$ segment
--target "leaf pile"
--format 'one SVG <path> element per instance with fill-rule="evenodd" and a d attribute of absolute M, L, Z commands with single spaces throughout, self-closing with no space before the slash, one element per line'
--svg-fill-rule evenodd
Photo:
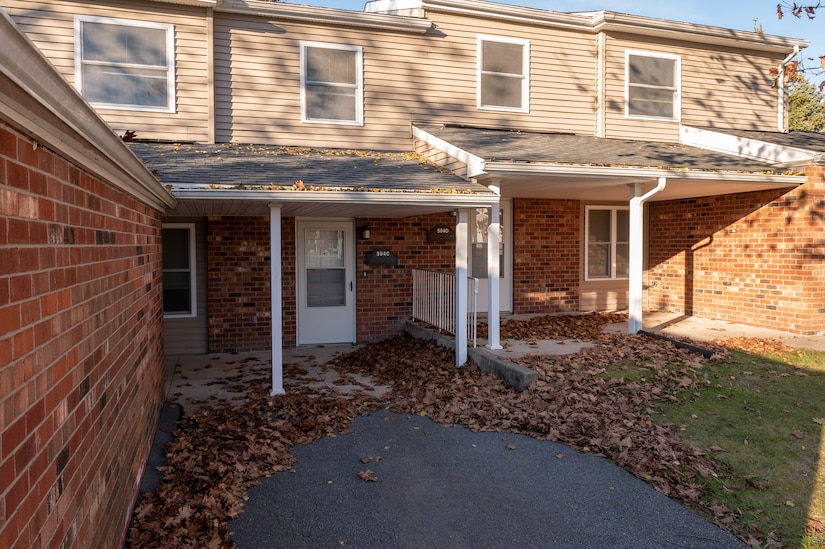
<path fill-rule="evenodd" d="M 243 403 L 238 405 L 226 400 L 201 408 L 197 413 L 186 417 L 167 450 L 168 465 L 160 468 L 164 478 L 155 492 L 148 494 L 135 510 L 134 520 L 127 537 L 128 546 L 138 548 L 202 548 L 235 547 L 229 539 L 228 521 L 239 515 L 247 498 L 247 489 L 257 484 L 260 478 L 289 468 L 296 462 L 291 452 L 295 444 L 307 444 L 319 438 L 346 429 L 364 404 L 364 397 L 342 398 L 333 389 L 322 398 L 293 388 L 288 394 L 270 398 L 266 391 L 266 377 L 246 385 L 249 392 Z M 230 382 L 237 388 L 240 380 L 233 378 Z"/>
<path fill-rule="evenodd" d="M 450 351 L 405 336 L 370 346 L 336 359 L 336 367 L 368 373 L 377 382 L 393 386 L 390 408 L 399 413 L 425 414 L 437 422 L 463 424 L 474 430 L 512 432 L 565 443 L 577 449 L 608 457 L 667 495 L 696 507 L 702 507 L 719 521 L 729 522 L 730 512 L 715 512 L 702 503 L 703 479 L 716 478 L 724 483 L 726 474 L 723 467 L 703 452 L 682 443 L 672 428 L 652 422 L 656 401 L 675 400 L 674 394 L 703 381 L 703 369 L 707 367 L 698 354 L 675 348 L 671 343 L 641 336 L 601 335 L 602 344 L 571 355 L 535 356 L 519 360 L 521 364 L 538 372 L 539 378 L 527 391 L 518 392 L 473 367 L 455 368 Z M 605 377 L 605 366 L 622 361 L 645 364 L 650 374 L 641 382 L 628 381 L 620 377 Z"/>
<path fill-rule="evenodd" d="M 509 319 L 501 324 L 500 335 L 501 339 L 511 339 L 527 341 L 546 340 L 580 339 L 596 341 L 606 334 L 602 333 L 607 324 L 622 322 L 626 322 L 628 318 L 626 313 L 589 313 L 585 314 L 566 314 L 538 316 L 524 320 Z M 487 338 L 487 324 L 482 322 L 479 325 L 479 337 Z"/>
<path fill-rule="evenodd" d="M 771 534 L 756 532 L 740 522 L 738 512 L 703 499 L 708 479 L 736 490 L 737 484 L 725 467 L 703 452 L 682 443 L 673 428 L 652 421 L 658 403 L 677 400 L 679 392 L 708 383 L 706 374 L 713 361 L 653 337 L 603 334 L 603 326 L 618 317 L 607 315 L 576 315 L 507 322 L 503 331 L 507 338 L 544 339 L 576 338 L 597 340 L 599 344 L 575 354 L 526 357 L 518 362 L 538 372 L 538 381 L 521 393 L 472 366 L 456 368 L 453 351 L 405 335 L 337 357 L 327 365 L 342 373 L 369 375 L 373 382 L 392 387 L 381 404 L 396 412 L 426 415 L 438 423 L 463 424 L 474 430 L 523 433 L 545 440 L 553 440 L 609 458 L 665 494 L 702 510 L 720 525 L 742 538 L 770 542 Z M 228 536 L 228 520 L 241 512 L 248 489 L 261 477 L 290 468 L 295 460 L 291 453 L 293 445 L 347 432 L 347 426 L 362 409 L 378 405 L 363 396 L 345 399 L 334 389 L 323 393 L 289 384 L 287 394 L 272 398 L 265 391 L 269 380 L 264 376 L 252 382 L 233 380 L 233 388 L 248 387 L 247 399 L 241 403 L 224 401 L 203 408 L 181 427 L 170 449 L 162 486 L 139 506 L 128 540 L 133 547 L 234 547 Z M 643 377 L 624 376 L 621 363 L 641 364 Z M 373 471 L 365 470 L 360 478 L 368 482 L 377 481 Z"/>

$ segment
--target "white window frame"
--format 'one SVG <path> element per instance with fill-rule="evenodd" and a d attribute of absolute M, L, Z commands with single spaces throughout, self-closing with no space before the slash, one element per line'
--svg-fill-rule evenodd
<path fill-rule="evenodd" d="M 307 41 L 300 41 L 300 84 L 301 118 L 302 123 L 311 123 L 345 125 L 363 126 L 364 110 L 363 98 L 364 94 L 363 71 L 363 47 L 354 45 Z M 356 52 L 356 82 L 355 86 L 340 83 L 322 82 L 327 85 L 337 85 L 355 90 L 355 120 L 341 119 L 316 119 L 307 117 L 307 105 L 306 88 L 307 84 L 306 65 L 307 60 L 306 53 L 307 48 L 333 49 Z"/>
<path fill-rule="evenodd" d="M 616 272 L 617 268 L 617 235 L 618 211 L 629 211 L 629 206 L 596 205 L 586 205 L 585 210 L 584 252 L 584 275 L 586 281 L 628 280 L 629 275 L 617 276 Z M 611 211 L 610 240 L 610 276 L 601 276 L 591 277 L 589 269 L 589 237 L 590 211 Z"/>
<path fill-rule="evenodd" d="M 197 316 L 197 275 L 196 232 L 195 223 L 162 223 L 162 229 L 187 229 L 189 232 L 189 248 L 190 298 L 191 310 L 188 312 L 166 312 L 164 307 L 164 318 L 193 318 Z M 180 272 L 183 270 L 166 269 L 162 264 L 162 275 L 167 272 Z"/>
<path fill-rule="evenodd" d="M 530 109 L 529 103 L 530 91 L 530 41 L 528 40 L 488 35 L 477 35 L 477 109 L 482 110 L 528 113 Z M 519 77 L 523 80 L 521 103 L 521 107 L 516 108 L 512 107 L 491 105 L 486 105 L 482 104 L 482 75 L 486 73 L 482 69 L 483 60 L 482 55 L 484 42 L 493 42 L 519 45 L 523 47 L 522 68 L 522 75 L 506 73 L 489 73 L 503 75 L 514 78 Z"/>
<path fill-rule="evenodd" d="M 82 53 L 83 47 L 83 23 L 91 23 L 106 24 L 164 30 L 166 34 L 166 58 L 167 103 L 164 107 L 143 105 L 112 103 L 89 102 L 94 107 L 116 110 L 126 110 L 150 112 L 163 112 L 174 113 L 176 104 L 175 91 L 176 87 L 175 78 L 174 25 L 170 24 L 114 18 L 87 16 L 75 16 L 74 23 L 74 52 L 75 86 L 79 93 L 84 94 L 82 75 L 82 66 L 91 62 L 84 62 Z M 121 63 L 114 63 L 96 62 L 94 64 L 116 66 L 128 66 Z M 137 67 L 148 67 L 148 65 L 133 65 Z"/>
<path fill-rule="evenodd" d="M 626 118 L 645 120 L 668 121 L 679 122 L 681 118 L 681 56 L 677 55 L 654 52 L 635 50 L 626 50 L 625 55 L 625 114 Z M 630 83 L 630 60 L 631 56 L 648 57 L 666 59 L 674 61 L 674 86 L 647 86 Z M 673 91 L 673 117 L 665 117 L 631 114 L 630 111 L 630 90 L 632 86 L 647 87 L 658 89 L 665 89 Z"/>

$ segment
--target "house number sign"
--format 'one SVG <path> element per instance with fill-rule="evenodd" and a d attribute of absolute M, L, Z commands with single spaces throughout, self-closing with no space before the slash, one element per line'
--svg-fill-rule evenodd
<path fill-rule="evenodd" d="M 427 240 L 431 243 L 448 243 L 455 242 L 455 229 L 447 225 L 437 225 L 428 230 Z"/>
<path fill-rule="evenodd" d="M 378 249 L 367 252 L 365 262 L 366 265 L 379 266 L 397 266 L 397 257 L 395 253 L 388 249 L 381 248 L 383 249 Z"/>

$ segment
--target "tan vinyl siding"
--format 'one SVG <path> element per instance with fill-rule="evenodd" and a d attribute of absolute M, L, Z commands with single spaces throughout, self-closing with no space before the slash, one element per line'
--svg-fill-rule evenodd
<path fill-rule="evenodd" d="M 580 293 L 579 310 L 583 312 L 627 310 L 628 305 L 628 279 L 616 279 L 618 280 L 598 281 L 590 281 L 582 282 Z"/>
<path fill-rule="evenodd" d="M 625 52 L 629 50 L 676 55 L 681 57 L 681 124 L 690 126 L 713 127 L 721 129 L 740 128 L 774 131 L 777 117 L 777 91 L 771 88 L 770 67 L 780 63 L 780 59 L 743 50 L 719 47 L 710 49 L 681 42 L 642 40 L 626 34 L 607 35 L 605 82 L 605 117 L 606 137 L 678 141 L 680 122 L 631 119 L 625 116 Z"/>
<path fill-rule="evenodd" d="M 264 21 L 252 17 L 218 12 L 215 16 L 216 110 L 217 140 L 327 147 L 346 147 L 410 150 L 410 123 L 427 121 L 544 131 L 559 131 L 592 134 L 595 126 L 595 35 L 485 20 L 484 34 L 530 40 L 531 56 L 530 113 L 517 113 L 476 109 L 476 47 L 479 25 L 470 25 L 467 19 L 431 13 L 439 33 L 422 35 L 304 24 L 291 21 Z M 364 82 L 364 126 L 301 123 L 299 45 L 301 40 L 363 46 Z"/>
<path fill-rule="evenodd" d="M 197 316 L 193 318 L 183 318 L 165 317 L 164 322 L 164 353 L 171 356 L 179 355 L 204 354 L 208 352 L 207 270 L 206 230 L 204 218 L 165 218 L 163 222 L 174 223 L 195 223 L 197 304 Z"/>
<path fill-rule="evenodd" d="M 422 36 L 371 30 L 358 30 L 290 22 L 273 23 L 250 17 L 217 12 L 215 19 L 216 140 L 306 146 L 329 148 L 356 148 L 390 150 L 410 150 L 410 130 L 412 105 L 417 101 L 418 83 L 423 77 L 421 69 L 408 61 L 415 51 L 421 47 Z M 300 80 L 300 45 L 303 40 L 363 47 L 364 85 L 364 126 L 327 123 L 305 123 L 301 121 Z"/>
<path fill-rule="evenodd" d="M 429 11 L 428 17 L 433 20 L 439 33 L 443 33 L 443 38 L 430 38 L 427 59 L 428 73 L 431 77 L 422 91 L 435 105 L 434 120 L 490 127 L 516 128 L 527 130 L 593 134 L 595 126 L 596 34 L 547 27 L 542 25 L 519 24 L 493 19 L 476 19 Z M 476 60 L 477 38 L 479 34 L 498 37 L 523 39 L 530 41 L 530 90 L 529 113 L 518 113 L 477 109 L 477 86 Z"/>
<path fill-rule="evenodd" d="M 20 0 L 3 0 L 3 8 L 58 69 L 68 81 L 74 84 L 74 15 L 116 18 L 153 22 L 172 23 L 175 31 L 176 104 L 174 113 L 166 113 L 98 108 L 101 117 L 118 133 L 135 130 L 139 138 L 196 141 L 207 141 L 209 137 L 209 119 L 210 107 L 206 90 L 208 83 L 208 45 L 205 9 L 137 1 L 131 2 L 114 0 L 109 2 L 62 0 L 58 2 L 35 2 Z"/>

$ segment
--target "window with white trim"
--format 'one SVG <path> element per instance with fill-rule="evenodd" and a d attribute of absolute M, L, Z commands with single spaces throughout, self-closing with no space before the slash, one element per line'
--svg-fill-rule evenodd
<path fill-rule="evenodd" d="M 479 109 L 499 110 L 525 112 L 529 112 L 529 73 L 530 43 L 526 40 L 479 35 L 477 41 L 477 70 L 478 74 L 477 91 L 477 105 Z"/>
<path fill-rule="evenodd" d="M 77 89 L 92 105 L 106 108 L 166 112 L 175 112 L 174 26 L 169 24 L 97 17 L 75 16 L 75 76 Z"/>
<path fill-rule="evenodd" d="M 162 261 L 163 283 L 163 308 L 165 316 L 184 317 L 195 317 L 197 313 L 196 306 L 197 302 L 196 275 L 195 229 L 194 223 L 164 223 L 162 229 Z"/>
<path fill-rule="evenodd" d="M 629 212 L 627 207 L 586 206 L 586 224 L 585 231 L 586 237 L 585 264 L 586 280 L 627 278 L 629 271 Z"/>
<path fill-rule="evenodd" d="M 675 121 L 680 120 L 680 56 L 634 51 L 626 51 L 626 117 Z"/>
<path fill-rule="evenodd" d="M 300 42 L 302 122 L 363 125 L 363 53 L 361 46 L 322 43 L 314 42 Z"/>

